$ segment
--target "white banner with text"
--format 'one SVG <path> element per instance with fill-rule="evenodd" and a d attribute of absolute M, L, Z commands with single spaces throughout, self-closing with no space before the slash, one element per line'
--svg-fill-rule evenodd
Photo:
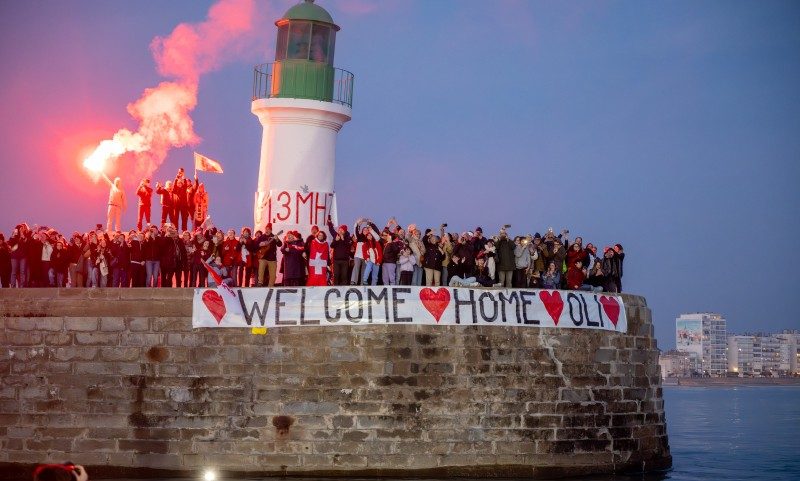
<path fill-rule="evenodd" d="M 458 325 L 517 326 L 597 329 L 621 332 L 627 332 L 626 309 L 620 296 L 588 292 L 529 289 L 495 289 L 401 286 L 332 286 L 328 287 L 304 287 L 208 289 L 195 289 L 193 301 L 192 327 L 231 328 L 310 326 L 354 326 L 376 324 Z"/>

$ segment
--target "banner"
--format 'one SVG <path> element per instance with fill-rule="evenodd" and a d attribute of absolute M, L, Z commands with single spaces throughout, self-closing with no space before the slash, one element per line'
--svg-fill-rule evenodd
<path fill-rule="evenodd" d="M 222 296 L 213 289 L 195 289 L 193 301 L 192 327 L 228 328 L 321 326 L 326 327 L 370 325 L 370 324 L 461 325 L 579 328 L 597 329 L 621 332 L 627 332 L 625 307 L 620 296 L 580 291 L 569 291 L 526 289 L 495 289 L 401 286 L 337 286 L 329 287 L 233 288 L 234 296 Z"/>
<path fill-rule="evenodd" d="M 287 230 L 298 230 L 305 235 L 309 234 L 311 225 L 316 225 L 322 228 L 326 223 L 328 215 L 332 215 L 335 219 L 334 211 L 335 201 L 333 192 L 318 192 L 307 190 L 272 190 L 268 192 L 256 192 L 254 216 L 256 229 L 261 228 L 268 223 L 281 226 Z"/>

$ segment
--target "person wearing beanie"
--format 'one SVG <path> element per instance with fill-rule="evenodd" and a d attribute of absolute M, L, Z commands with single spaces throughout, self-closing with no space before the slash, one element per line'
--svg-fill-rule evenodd
<path fill-rule="evenodd" d="M 351 253 L 352 238 L 346 225 L 342 224 L 335 230 L 331 215 L 328 215 L 327 224 L 331 237 L 330 246 L 333 252 L 333 277 L 332 281 L 333 285 L 343 286 L 348 284 L 348 272 Z"/>
<path fill-rule="evenodd" d="M 483 235 L 483 231 L 480 226 L 475 228 L 474 235 L 471 240 L 473 247 L 473 252 L 476 256 L 479 252 L 484 251 L 487 240 Z"/>

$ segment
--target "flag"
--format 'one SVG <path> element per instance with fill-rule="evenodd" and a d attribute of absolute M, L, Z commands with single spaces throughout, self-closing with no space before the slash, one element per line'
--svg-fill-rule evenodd
<path fill-rule="evenodd" d="M 220 163 L 214 160 L 200 154 L 194 151 L 195 170 L 216 173 L 223 173 L 223 169 Z"/>
<path fill-rule="evenodd" d="M 310 254 L 308 264 L 308 273 L 307 286 L 327 286 L 327 281 L 329 250 L 329 246 L 327 242 L 321 242 L 315 238 L 311 243 Z"/>
<path fill-rule="evenodd" d="M 219 295 L 222 299 L 225 306 L 225 315 L 230 317 L 232 322 L 242 321 L 243 323 L 245 316 L 237 295 L 230 286 L 224 283 L 221 275 L 214 270 L 206 261 L 201 259 L 201 262 L 212 277 L 217 285 L 216 290 Z"/>

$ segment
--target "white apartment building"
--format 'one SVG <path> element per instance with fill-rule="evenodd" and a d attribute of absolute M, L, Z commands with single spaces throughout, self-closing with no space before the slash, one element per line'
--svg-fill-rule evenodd
<path fill-rule="evenodd" d="M 679 316 L 676 320 L 676 346 L 678 351 L 693 354 L 699 358 L 703 372 L 713 376 L 725 375 L 728 369 L 728 362 L 727 357 L 728 345 L 725 318 L 716 313 L 687 313 Z"/>
<path fill-rule="evenodd" d="M 786 331 L 778 334 L 760 334 L 733 335 L 728 337 L 728 370 L 746 375 L 786 375 L 798 372 L 798 333 Z"/>

